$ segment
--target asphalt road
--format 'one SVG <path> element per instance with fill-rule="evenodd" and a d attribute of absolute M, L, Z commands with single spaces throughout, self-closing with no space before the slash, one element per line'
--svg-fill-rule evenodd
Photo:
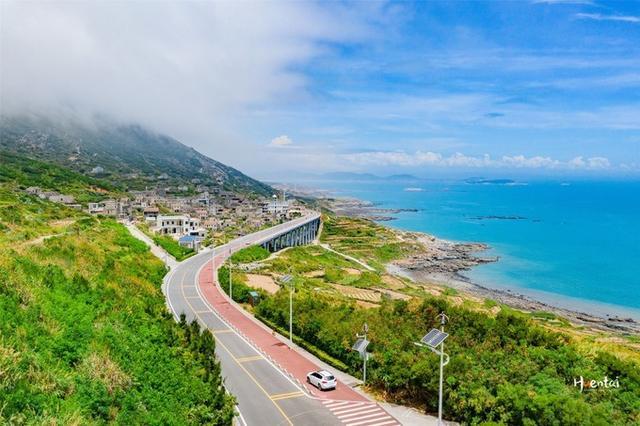
<path fill-rule="evenodd" d="M 315 425 L 390 426 L 398 423 L 374 403 L 366 401 L 335 401 L 324 395 L 323 399 L 312 396 L 260 352 L 219 313 L 203 294 L 198 282 L 201 271 L 213 259 L 210 251 L 195 256 L 177 265 L 170 273 L 165 282 L 165 292 L 169 306 L 176 317 L 184 313 L 189 321 L 195 319 L 212 331 L 216 340 L 216 353 L 220 361 L 226 387 L 237 399 L 239 415 L 238 423 L 244 425 Z M 236 239 L 226 245 L 215 248 L 215 265 L 219 265 L 229 254 L 248 245 L 260 243 L 314 218 L 306 217 Z"/>

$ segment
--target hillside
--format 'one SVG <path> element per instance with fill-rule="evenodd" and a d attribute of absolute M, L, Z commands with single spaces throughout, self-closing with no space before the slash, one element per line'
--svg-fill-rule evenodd
<path fill-rule="evenodd" d="M 197 324 L 176 323 L 167 311 L 160 287 L 165 270 L 163 263 L 153 256 L 145 245 L 131 236 L 123 226 L 111 219 L 95 218 L 79 211 L 26 194 L 20 187 L 35 185 L 71 193 L 80 198 L 93 199 L 113 189 L 96 180 L 58 167 L 1 153 L 3 161 L 0 165 L 0 340 L 0 424 L 197 424 L 230 425 L 233 417 L 233 398 L 225 393 L 218 363 L 214 355 L 215 341 L 209 332 L 201 333 Z"/>
<path fill-rule="evenodd" d="M 267 185 L 251 178 L 237 170 L 212 159 L 168 136 L 154 133 L 136 125 L 118 125 L 106 120 L 97 119 L 90 124 L 74 120 L 54 120 L 21 116 L 0 118 L 0 149 L 54 163 L 88 175 L 97 167 L 103 168 L 103 172 L 94 174 L 114 183 L 125 183 L 129 189 L 141 189 L 158 185 L 177 186 L 200 184 L 240 193 L 270 196 L 274 190 Z"/>

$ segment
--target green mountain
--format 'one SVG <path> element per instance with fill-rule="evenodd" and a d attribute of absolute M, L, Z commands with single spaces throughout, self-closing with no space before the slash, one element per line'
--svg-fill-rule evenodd
<path fill-rule="evenodd" d="M 239 193 L 269 196 L 275 191 L 269 186 L 249 177 L 237 170 L 212 159 L 168 136 L 152 132 L 137 125 L 119 125 L 104 119 L 97 119 L 88 124 L 78 120 L 57 120 L 41 117 L 16 116 L 0 118 L 0 150 L 6 151 L 54 163 L 84 174 L 94 174 L 113 183 L 124 183 L 130 189 L 142 189 L 160 184 L 164 186 L 191 186 L 201 184 Z"/>

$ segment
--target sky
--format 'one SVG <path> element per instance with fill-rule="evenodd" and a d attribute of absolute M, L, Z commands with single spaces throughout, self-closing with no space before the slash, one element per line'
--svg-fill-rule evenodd
<path fill-rule="evenodd" d="M 0 113 L 7 115 L 27 112 L 79 116 L 106 115 L 124 123 L 138 123 L 174 137 L 206 154 L 259 178 L 276 179 L 327 172 L 410 173 L 419 176 L 462 174 L 507 176 L 512 174 L 640 177 L 640 2 L 584 0 L 377 2 L 188 2 L 0 1 Z"/>

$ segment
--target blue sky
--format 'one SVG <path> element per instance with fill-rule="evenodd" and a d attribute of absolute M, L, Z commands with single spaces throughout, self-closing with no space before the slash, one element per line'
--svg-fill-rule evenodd
<path fill-rule="evenodd" d="M 135 122 L 172 136 L 210 156 L 261 178 L 285 178 L 296 173 L 343 171 L 427 175 L 465 174 L 469 175 L 555 174 L 640 176 L 640 2 L 605 2 L 600 0 L 367 2 L 264 1 L 220 2 L 74 2 L 6 0 L 0 3 L 1 113 L 68 111 L 77 115 L 103 114 L 124 122 Z"/>
<path fill-rule="evenodd" d="M 305 94 L 284 100 L 281 105 L 256 109 L 262 119 L 253 136 L 258 144 L 270 136 L 287 136 L 290 143 L 280 146 L 278 155 L 299 159 L 324 159 L 318 152 L 326 148 L 325 163 L 332 163 L 336 169 L 388 173 L 403 172 L 436 174 L 447 169 L 471 170 L 481 168 L 503 173 L 506 168 L 535 173 L 636 173 L 640 166 L 640 3 L 587 1 L 491 2 L 466 2 L 385 3 L 383 17 L 371 23 L 372 32 L 357 42 L 325 43 L 326 52 L 298 68 L 308 82 Z"/>

